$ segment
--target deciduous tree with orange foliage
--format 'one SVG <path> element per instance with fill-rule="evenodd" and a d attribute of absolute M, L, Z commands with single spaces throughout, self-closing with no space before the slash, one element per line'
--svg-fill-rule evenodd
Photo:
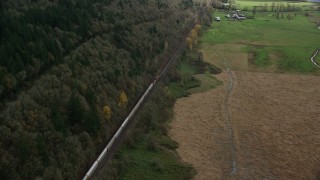
<path fill-rule="evenodd" d="M 193 47 L 192 43 L 192 39 L 189 37 L 187 37 L 186 40 L 189 50 L 191 51 Z"/>
<path fill-rule="evenodd" d="M 192 49 L 197 43 L 198 36 L 200 32 L 201 28 L 201 25 L 197 24 L 194 28 L 195 29 L 192 29 L 189 35 L 186 39 L 186 40 L 189 50 L 193 50 Z"/>

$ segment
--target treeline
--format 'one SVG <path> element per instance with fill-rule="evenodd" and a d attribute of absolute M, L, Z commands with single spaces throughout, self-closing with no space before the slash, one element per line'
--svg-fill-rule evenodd
<path fill-rule="evenodd" d="M 0 25 L 0 52 L 1 56 L 0 61 L 0 90 L 1 100 L 14 99 L 14 94 L 23 86 L 25 82 L 38 78 L 45 70 L 49 69 L 54 65 L 62 63 L 64 56 L 68 55 L 80 45 L 92 38 L 105 33 L 110 33 L 111 37 L 110 42 L 118 48 L 131 49 L 136 47 L 130 47 L 125 41 L 128 37 L 126 33 L 131 33 L 133 25 L 141 23 L 145 21 L 153 21 L 160 18 L 156 14 L 148 16 L 135 16 L 127 17 L 131 13 L 123 14 L 116 9 L 123 10 L 127 7 L 133 8 L 136 2 L 129 0 L 126 1 L 122 0 L 113 4 L 118 6 L 115 10 L 103 8 L 106 5 L 110 4 L 112 0 L 81 0 L 77 1 L 69 0 L 65 0 L 42 7 L 34 6 L 22 8 L 21 5 L 17 7 L 18 11 L 5 10 L 10 7 L 10 0 L 6 8 L 6 3 L 2 2 Z M 139 58 L 143 57 L 144 53 L 151 53 L 137 48 L 131 55 L 135 58 Z M 158 8 L 168 8 L 168 2 L 163 0 L 157 0 Z M 150 27 L 149 33 L 157 34 L 156 26 Z M 146 5 L 148 0 L 140 0 L 138 4 Z M 137 14 L 138 12 L 131 9 L 127 9 Z M 162 39 L 160 43 L 165 44 Z M 107 12 L 102 11 L 107 10 Z"/>
<path fill-rule="evenodd" d="M 50 0 L 28 1 L 7 0 L 0 3 L 0 83 L 1 103 L 0 126 L 0 179 L 78 179 L 95 158 L 100 148 L 115 131 L 127 113 L 142 93 L 145 87 L 151 82 L 157 71 L 172 52 L 175 46 L 181 42 L 184 34 L 193 20 L 191 13 L 188 9 L 181 5 L 174 6 L 171 2 L 163 0 L 75 0 L 54 1 Z"/>
<path fill-rule="evenodd" d="M 295 1 L 293 0 L 292 3 L 275 2 L 258 5 L 247 7 L 249 6 L 245 6 L 242 10 L 247 11 L 249 10 L 255 12 L 290 12 L 301 11 L 304 9 L 300 6 L 293 3 L 295 2 L 299 3 L 301 1 Z M 212 0 L 211 3 L 212 7 L 220 9 L 236 10 L 237 8 L 236 2 L 233 0 L 227 0 L 229 1 L 223 0 Z"/>
<path fill-rule="evenodd" d="M 302 8 L 300 6 L 292 5 L 288 3 L 287 4 L 281 3 L 276 3 L 274 2 L 270 5 L 266 4 L 258 6 L 253 6 L 253 10 L 251 11 L 256 12 L 287 12 L 302 11 Z M 247 10 L 247 7 L 245 7 L 244 10 Z"/>

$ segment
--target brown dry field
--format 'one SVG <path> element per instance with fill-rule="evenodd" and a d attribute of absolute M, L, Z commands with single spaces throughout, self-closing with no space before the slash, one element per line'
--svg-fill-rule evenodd
<path fill-rule="evenodd" d="M 256 72 L 249 72 L 241 70 L 233 72 L 234 80 L 234 88 L 228 102 L 234 136 L 230 137 L 235 142 L 237 169 L 236 175 L 230 175 L 232 164 L 231 144 L 226 116 L 225 104 L 227 79 L 228 75 L 224 72 L 216 77 L 223 81 L 224 85 L 206 92 L 193 94 L 188 97 L 178 99 L 174 108 L 174 116 L 169 133 L 172 138 L 179 143 L 178 153 L 184 161 L 191 163 L 197 171 L 196 180 L 226 179 L 315 179 L 319 178 L 320 170 L 320 76 L 279 74 Z"/>
<path fill-rule="evenodd" d="M 225 66 L 223 60 L 221 60 L 221 54 L 223 54 L 223 57 L 229 60 L 229 63 L 231 67 L 231 69 L 236 70 L 247 71 L 249 66 L 248 63 L 248 57 L 247 53 L 241 50 L 247 46 L 240 44 L 220 44 L 213 46 L 206 44 L 202 44 L 200 48 L 201 48 L 201 52 L 202 52 L 206 61 L 219 67 L 223 69 L 225 68 Z M 232 49 L 232 53 L 230 53 L 230 49 Z"/>

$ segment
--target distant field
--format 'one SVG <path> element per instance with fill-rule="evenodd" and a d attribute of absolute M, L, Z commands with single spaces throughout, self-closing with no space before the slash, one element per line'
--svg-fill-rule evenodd
<path fill-rule="evenodd" d="M 219 16 L 222 18 L 221 22 L 214 22 L 212 27 L 201 37 L 200 49 L 206 49 L 212 46 L 219 46 L 219 51 L 225 51 L 223 55 L 228 55 L 229 52 L 234 55 L 234 48 L 241 53 L 247 54 L 249 56 L 242 56 L 243 60 L 241 61 L 249 61 L 249 65 L 253 65 L 262 68 L 266 68 L 275 66 L 275 71 L 285 71 L 309 73 L 314 73 L 319 72 L 310 61 L 310 58 L 315 49 L 319 48 L 320 31 L 311 20 L 311 18 L 320 18 L 320 13 L 317 12 L 310 13 L 310 16 L 306 17 L 303 13 L 286 13 L 280 14 L 280 19 L 277 19 L 275 13 L 257 13 L 253 19 L 249 19 L 242 21 L 230 21 L 226 18 L 224 18 L 225 12 L 221 12 L 215 11 L 214 16 Z M 293 19 L 289 21 L 286 16 L 289 14 Z M 247 15 L 252 15 L 252 13 L 248 11 Z M 239 45 L 243 45 L 241 49 L 238 49 Z"/>
<path fill-rule="evenodd" d="M 306 2 L 288 1 L 271 1 L 273 0 L 265 1 L 261 1 L 255 0 L 257 1 L 243 0 L 237 0 L 236 2 L 237 8 L 242 10 L 243 9 L 247 8 L 248 10 L 252 10 L 254 6 L 263 6 L 267 5 L 268 6 L 268 10 L 270 10 L 270 8 L 272 5 L 273 4 L 278 5 L 283 4 L 281 5 L 287 6 L 288 5 L 302 8 L 302 10 L 309 10 L 314 9 L 314 7 L 315 3 L 310 2 Z"/>

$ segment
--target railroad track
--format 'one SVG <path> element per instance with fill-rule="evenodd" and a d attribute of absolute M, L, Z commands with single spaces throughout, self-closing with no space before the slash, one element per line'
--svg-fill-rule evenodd
<path fill-rule="evenodd" d="M 113 147 L 124 133 L 126 132 L 128 128 L 127 127 L 130 122 L 132 118 L 136 113 L 146 99 L 147 97 L 154 88 L 161 78 L 165 75 L 167 71 L 171 66 L 174 62 L 178 53 L 181 51 L 185 44 L 185 40 L 189 33 L 195 26 L 198 22 L 199 21 L 195 20 L 190 29 L 186 32 L 182 41 L 175 49 L 173 54 L 167 61 L 165 65 L 158 74 L 155 78 L 150 84 L 144 93 L 129 114 L 125 119 L 119 128 L 103 150 L 98 157 L 84 176 L 82 180 L 87 180 L 93 177 L 94 174 L 99 167 L 103 164 L 105 164 L 104 159 L 109 159 L 111 158 L 106 156 L 112 156 L 115 150 Z"/>

